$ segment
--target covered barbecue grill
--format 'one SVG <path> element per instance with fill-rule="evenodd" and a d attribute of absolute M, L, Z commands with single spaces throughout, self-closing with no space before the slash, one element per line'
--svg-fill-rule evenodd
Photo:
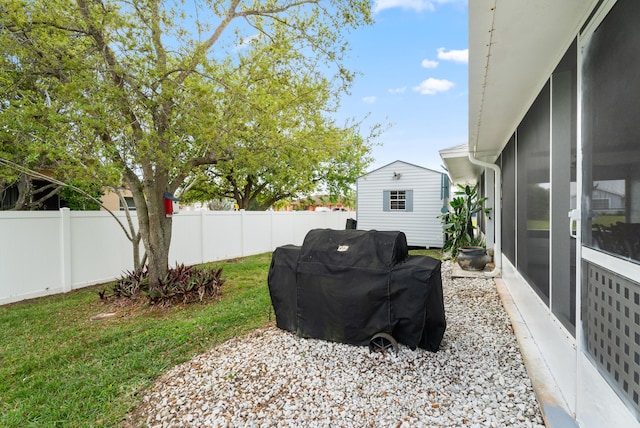
<path fill-rule="evenodd" d="M 273 255 L 268 278 L 269 289 L 278 327 L 293 332 L 302 337 L 315 338 L 357 345 L 373 345 L 379 340 L 403 343 L 412 349 L 419 347 L 434 352 L 438 351 L 446 326 L 442 290 L 440 261 L 426 256 L 409 256 L 405 235 L 401 232 L 315 229 L 307 234 L 302 246 L 287 245 L 276 248 Z"/>

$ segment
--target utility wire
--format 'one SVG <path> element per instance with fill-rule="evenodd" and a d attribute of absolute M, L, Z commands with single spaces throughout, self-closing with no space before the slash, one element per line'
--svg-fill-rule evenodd
<path fill-rule="evenodd" d="M 25 167 L 0 157 L 0 164 L 16 170 L 24 174 L 50 182 L 57 185 L 69 188 L 95 202 L 112 216 L 117 222 L 125 234 L 128 240 L 133 241 L 133 239 L 130 233 L 125 227 L 118 217 L 98 199 L 94 197 L 85 191 L 73 185 L 61 181 Z"/>

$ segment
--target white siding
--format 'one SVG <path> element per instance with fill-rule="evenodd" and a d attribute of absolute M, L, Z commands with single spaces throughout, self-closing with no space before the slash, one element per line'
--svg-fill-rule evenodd
<path fill-rule="evenodd" d="M 441 173 L 404 162 L 397 161 L 357 178 L 357 228 L 361 230 L 398 230 L 404 232 L 407 237 L 408 245 L 440 248 L 443 244 L 443 237 L 441 221 L 438 217 L 445 202 L 441 198 Z M 413 190 L 413 212 L 383 212 L 383 194 L 384 190 Z M 401 174 L 399 179 L 394 179 L 394 173 Z"/>

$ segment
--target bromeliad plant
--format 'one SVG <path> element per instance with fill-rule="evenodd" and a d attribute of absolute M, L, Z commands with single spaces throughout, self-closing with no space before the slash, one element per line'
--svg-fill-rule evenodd
<path fill-rule="evenodd" d="M 188 303 L 213 298 L 217 298 L 220 294 L 221 287 L 224 281 L 222 277 L 222 268 L 208 270 L 202 269 L 197 269 L 192 266 L 186 266 L 182 264 L 168 271 L 167 275 L 160 279 L 156 287 L 151 287 L 147 296 L 152 304 L 176 302 Z"/>
<path fill-rule="evenodd" d="M 149 282 L 149 276 L 147 266 L 140 270 L 127 272 L 113 284 L 112 289 L 113 296 L 117 298 L 123 297 L 132 298 L 139 296 L 145 296 L 152 305 L 168 303 L 189 303 L 219 297 L 225 279 L 222 275 L 222 268 L 205 269 L 182 264 L 170 269 L 167 274 L 159 280 L 157 285 L 150 287 Z M 99 292 L 101 299 L 107 299 L 106 290 Z"/>
<path fill-rule="evenodd" d="M 439 216 L 443 223 L 445 238 L 443 249 L 444 252 L 449 252 L 452 258 L 456 257 L 460 248 L 467 246 L 485 246 L 484 238 L 478 233 L 476 234 L 472 219 L 475 214 L 482 213 L 488 217 L 492 208 L 484 207 L 487 197 L 479 197 L 477 186 L 463 185 L 457 184 L 458 190 L 453 194 L 457 195 L 450 201 L 450 210 L 446 213 Z"/>

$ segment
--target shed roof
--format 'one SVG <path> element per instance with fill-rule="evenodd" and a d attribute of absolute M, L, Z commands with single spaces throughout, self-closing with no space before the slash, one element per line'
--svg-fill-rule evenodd
<path fill-rule="evenodd" d="M 430 172 L 439 174 L 443 174 L 443 172 L 438 171 L 428 168 L 417 165 L 407 162 L 399 160 L 397 160 L 383 166 L 379 167 L 360 176 L 356 178 L 359 179 L 366 176 L 383 169 L 395 164 L 399 163 L 403 164 L 420 169 Z"/>

